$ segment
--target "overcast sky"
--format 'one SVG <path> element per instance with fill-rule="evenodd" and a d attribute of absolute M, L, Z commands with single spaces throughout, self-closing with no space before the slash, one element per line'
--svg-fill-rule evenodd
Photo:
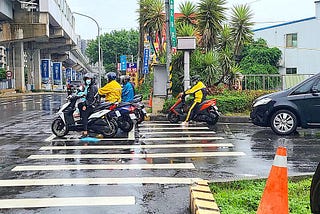
<path fill-rule="evenodd" d="M 113 30 L 129 29 L 138 27 L 137 20 L 137 0 L 67 0 L 71 10 L 75 12 L 83 13 L 92 17 L 97 20 L 102 29 L 102 33 L 109 32 Z M 278 21 L 291 21 L 315 16 L 315 11 L 314 0 L 227 0 L 227 7 L 229 8 L 237 4 L 249 3 L 254 15 L 253 21 L 256 22 L 256 28 L 278 24 Z M 76 33 L 81 35 L 81 38 L 86 39 L 91 39 L 97 36 L 97 28 L 94 22 L 86 18 L 76 15 L 75 14 L 76 24 Z M 179 4 L 186 0 L 175 0 L 176 13 Z M 195 2 L 199 0 L 191 0 Z"/>

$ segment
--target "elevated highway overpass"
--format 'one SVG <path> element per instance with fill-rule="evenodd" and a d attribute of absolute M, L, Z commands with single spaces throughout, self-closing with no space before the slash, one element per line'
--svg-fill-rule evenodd
<path fill-rule="evenodd" d="M 43 79 L 41 75 L 41 59 L 48 59 L 52 62 L 62 62 L 63 68 L 71 68 L 81 73 L 91 70 L 88 59 L 81 53 L 79 45 L 81 44 L 80 37 L 75 34 L 75 20 L 69 7 L 66 0 L 0 0 L 0 46 L 6 47 L 7 53 L 7 69 L 13 72 L 15 83 L 15 88 L 25 92 L 26 88 L 26 82 L 34 87 L 34 89 L 41 89 L 43 86 Z M 50 72 L 50 78 L 52 83 L 52 72 Z"/>

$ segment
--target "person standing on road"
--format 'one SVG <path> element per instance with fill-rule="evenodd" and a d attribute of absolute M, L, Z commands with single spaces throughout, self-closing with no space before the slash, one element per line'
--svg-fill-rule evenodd
<path fill-rule="evenodd" d="M 85 137 L 88 135 L 88 119 L 89 115 L 93 112 L 94 108 L 94 105 L 96 101 L 95 96 L 97 94 L 98 90 L 95 84 L 94 79 L 94 75 L 90 73 L 86 73 L 83 79 L 85 85 L 83 95 L 84 97 L 83 102 L 79 103 L 78 106 L 80 112 L 80 116 L 82 120 L 82 123 L 84 127 L 83 131 L 82 136 Z"/>
<path fill-rule="evenodd" d="M 122 102 L 131 102 L 133 100 L 134 96 L 134 89 L 133 85 L 130 81 L 130 76 L 126 75 L 125 76 L 121 76 L 120 80 L 123 85 L 122 90 L 122 97 L 121 95 Z"/>
<path fill-rule="evenodd" d="M 190 89 L 184 92 L 185 95 L 192 94 L 194 94 L 194 99 L 192 104 L 190 108 L 189 109 L 186 119 L 182 124 L 184 126 L 188 126 L 189 121 L 193 118 L 198 108 L 201 103 L 205 99 L 206 95 L 206 88 L 205 84 L 201 81 L 200 80 L 200 76 L 198 75 L 196 75 L 191 77 L 191 85 L 193 85 L 194 86 Z"/>
<path fill-rule="evenodd" d="M 108 102 L 114 103 L 115 102 L 121 102 L 121 98 L 122 90 L 121 86 L 116 80 L 116 73 L 114 72 L 108 72 L 106 75 L 108 83 L 103 87 L 98 89 L 98 94 L 104 96 L 105 96 L 105 101 Z"/>

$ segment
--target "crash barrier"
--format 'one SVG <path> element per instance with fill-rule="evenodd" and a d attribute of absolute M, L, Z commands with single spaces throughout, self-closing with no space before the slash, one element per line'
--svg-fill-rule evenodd
<path fill-rule="evenodd" d="M 196 183 L 190 187 L 190 206 L 191 214 L 220 214 L 220 211 L 217 204 L 216 203 L 212 193 L 208 185 L 208 181 L 203 180 Z"/>
<path fill-rule="evenodd" d="M 289 214 L 288 197 L 288 180 L 287 157 L 287 153 L 286 148 L 282 147 L 278 147 L 274 161 L 268 177 L 264 191 L 258 208 L 257 214 Z"/>

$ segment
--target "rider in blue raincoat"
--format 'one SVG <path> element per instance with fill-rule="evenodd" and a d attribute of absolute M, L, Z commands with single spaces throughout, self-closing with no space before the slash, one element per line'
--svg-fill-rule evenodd
<path fill-rule="evenodd" d="M 122 92 L 122 96 L 121 98 L 122 102 L 131 102 L 133 100 L 134 96 L 134 89 L 133 85 L 130 81 L 130 76 L 126 75 L 125 76 L 121 76 L 121 81 L 123 85 Z"/>

